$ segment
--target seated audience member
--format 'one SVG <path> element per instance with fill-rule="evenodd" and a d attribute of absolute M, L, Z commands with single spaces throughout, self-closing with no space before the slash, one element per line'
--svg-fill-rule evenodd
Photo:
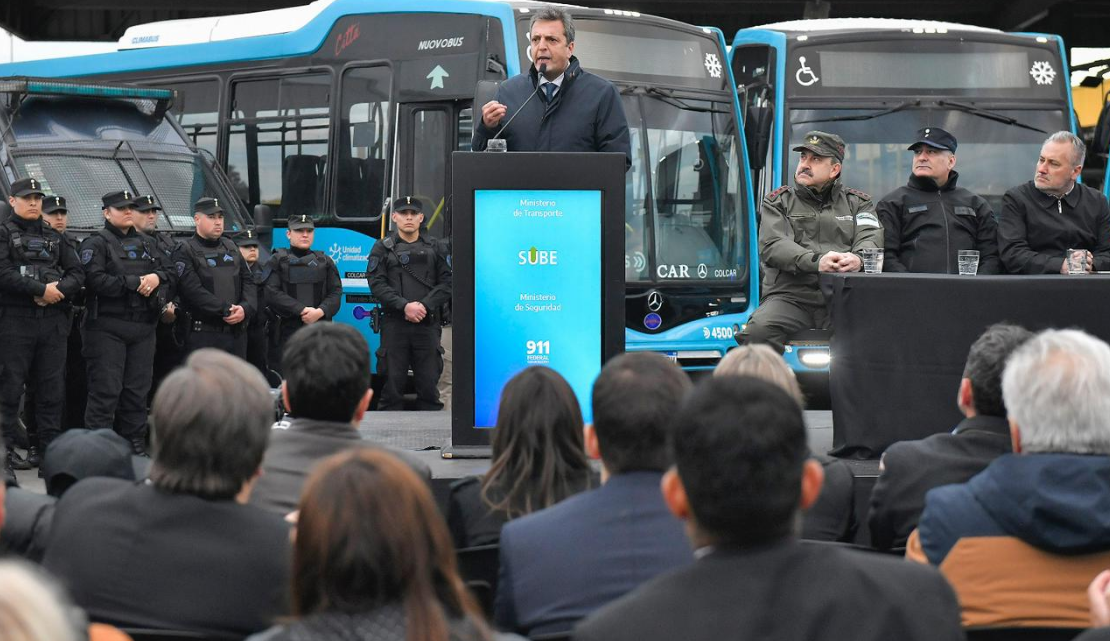
<path fill-rule="evenodd" d="M 930 489 L 944 485 L 966 482 L 984 469 L 996 458 L 1011 451 L 1010 434 L 1002 392 L 1002 373 L 1009 355 L 1034 335 L 1019 326 L 997 324 L 988 328 L 971 346 L 957 395 L 957 405 L 965 417 L 951 433 L 936 434 L 920 440 L 895 443 L 885 451 L 880 464 L 880 474 L 871 493 L 869 519 L 872 546 L 883 550 L 905 546 L 910 534 L 916 526 L 925 502 L 925 495 Z"/>
<path fill-rule="evenodd" d="M 38 567 L 16 560 L 2 560 L 0 564 L 0 619 L 0 641 L 84 641 L 87 624 L 81 612 L 70 604 L 64 594 L 50 577 Z"/>
<path fill-rule="evenodd" d="M 583 421 L 580 407 L 573 391 L 564 378 L 552 369 L 534 365 L 518 373 L 506 385 L 501 396 L 497 421 L 492 437 L 492 464 L 485 476 L 461 479 L 452 485 L 448 506 L 448 523 L 456 547 L 463 548 L 498 543 L 503 523 L 551 506 L 596 484 L 583 445 Z"/>
<path fill-rule="evenodd" d="M 966 484 L 945 486 L 929 491 L 918 528 L 907 544 L 907 557 L 938 566 L 958 592 L 965 627 L 1086 627 L 1089 606 L 1083 594 L 1092 577 L 1110 564 L 1110 378 L 1110 345 L 1078 330 L 1047 330 L 1035 336 L 1011 355 L 1002 377 L 1014 453 L 1001 456 Z"/>
<path fill-rule="evenodd" d="M 12 488 L 7 494 L 4 503 L 7 514 L 6 527 L 0 530 L 0 549 L 21 556 L 37 563 L 42 561 L 56 502 L 68 488 L 82 479 L 94 477 L 110 477 L 128 480 L 136 479 L 131 448 L 128 441 L 110 429 L 87 430 L 75 429 L 64 432 L 49 444 L 42 467 L 47 491 L 46 495 L 20 488 Z M 149 461 L 144 457 L 134 457 L 140 461 Z"/>
<path fill-rule="evenodd" d="M 286 515 L 295 509 L 305 479 L 315 462 L 346 448 L 377 446 L 361 437 L 357 429 L 372 398 L 369 348 L 361 334 L 351 326 L 335 323 L 315 323 L 304 326 L 287 340 L 283 358 L 285 379 L 282 385 L 282 396 L 292 418 L 287 428 L 273 430 L 262 464 L 262 475 L 251 494 L 250 503 Z M 430 478 L 429 467 L 410 455 L 394 452 L 425 478 Z"/>
<path fill-rule="evenodd" d="M 958 251 L 963 250 L 979 251 L 978 274 L 998 274 L 1001 266 L 998 254 L 996 221 L 990 205 L 984 198 L 957 185 L 959 175 L 955 170 L 957 141 L 955 136 L 937 127 L 927 127 L 917 131 L 916 140 L 908 149 L 913 153 L 912 169 L 907 184 L 887 194 L 876 204 L 876 212 L 883 226 L 885 247 L 883 272 L 958 273 Z"/>
<path fill-rule="evenodd" d="M 1091 629 L 1076 637 L 1075 641 L 1110 641 L 1110 591 L 1110 570 L 1103 570 L 1092 582 L 1088 588 L 1088 597 L 1090 609 L 1090 619 Z"/>
<path fill-rule="evenodd" d="M 588 454 L 602 461 L 602 487 L 572 496 L 553 506 L 504 524 L 500 544 L 500 573 L 494 616 L 499 629 L 530 635 L 568 632 L 576 621 L 662 572 L 690 563 L 694 558 L 681 524 L 670 516 L 659 491 L 661 476 L 671 463 L 666 444 L 669 419 L 690 386 L 688 377 L 676 364 L 654 353 L 625 353 L 606 364 L 595 382 L 592 393 L 593 424 L 586 426 L 585 443 Z"/>
<path fill-rule="evenodd" d="M 1050 136 L 1042 146 L 1033 180 L 1011 189 L 1004 194 L 1002 209 L 997 221 L 999 251 L 1005 271 L 1015 274 L 1068 274 L 1068 266 L 1065 255 L 1069 249 L 1086 250 L 1086 272 L 1110 270 L 1110 208 L 1105 197 L 1096 190 L 1076 182 L 1085 161 L 1086 148 L 1082 140 L 1070 132 L 1062 131 Z"/>
<path fill-rule="evenodd" d="M 245 504 L 257 476 L 270 431 L 272 404 L 268 386 L 256 368 L 224 352 L 202 348 L 163 381 L 153 402 L 154 456 L 147 483 L 105 478 L 86 479 L 72 486 L 57 503 L 44 561 L 45 567 L 60 578 L 75 600 L 94 620 L 125 626 L 179 630 L 215 635 L 244 635 L 267 628 L 276 617 L 287 613 L 289 528 L 281 516 Z"/>
<path fill-rule="evenodd" d="M 698 557 L 693 565 L 664 574 L 590 616 L 576 628 L 573 638 L 579 641 L 689 641 L 735 639 L 890 641 L 942 641 L 963 639 L 955 595 L 937 571 L 880 555 L 838 547 L 802 545 L 796 538 L 798 510 L 811 506 L 819 496 L 823 475 L 821 465 L 809 457 L 802 409 L 785 391 L 767 382 L 746 376 L 721 376 L 702 380 L 675 411 L 672 433 L 675 466 L 664 475 L 662 491 L 670 510 L 684 521 Z"/>
<path fill-rule="evenodd" d="M 825 477 L 821 492 L 815 504 L 802 514 L 801 538 L 812 540 L 839 541 L 849 542 L 854 538 L 856 523 L 854 512 L 855 478 L 846 463 L 830 456 L 811 452 L 810 456 L 822 465 Z M 776 351 L 765 345 L 744 345 L 729 351 L 714 370 L 714 376 L 733 375 L 744 375 L 756 377 L 776 385 L 785 391 L 804 409 L 805 400 L 794 373 Z"/>
<path fill-rule="evenodd" d="M 299 505 L 293 555 L 292 584 L 293 622 L 252 637 L 252 641 L 341 641 L 356 640 L 391 641 L 477 641 L 491 638 L 475 603 L 457 574 L 454 550 L 449 535 L 427 485 L 406 464 L 383 450 L 361 448 L 338 453 L 319 464 L 309 476 Z"/>

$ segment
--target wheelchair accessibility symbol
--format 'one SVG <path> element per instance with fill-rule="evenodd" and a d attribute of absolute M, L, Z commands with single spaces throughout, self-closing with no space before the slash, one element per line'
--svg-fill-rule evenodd
<path fill-rule="evenodd" d="M 806 65 L 806 58 L 800 55 L 799 60 L 800 67 L 795 74 L 796 82 L 802 86 L 806 86 L 807 87 L 816 83 L 819 79 L 813 72 L 811 68 Z"/>

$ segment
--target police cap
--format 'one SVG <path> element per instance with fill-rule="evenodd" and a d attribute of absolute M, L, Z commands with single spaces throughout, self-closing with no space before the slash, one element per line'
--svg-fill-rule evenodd
<path fill-rule="evenodd" d="M 12 183 L 12 196 L 23 197 L 35 194 L 43 196 L 42 182 L 34 178 L 23 178 Z"/>
<path fill-rule="evenodd" d="M 957 140 L 953 135 L 942 129 L 934 127 L 928 127 L 917 130 L 916 141 L 907 148 L 912 151 L 916 147 L 923 144 L 939 149 L 949 151 L 955 153 L 957 146 Z"/>
<path fill-rule="evenodd" d="M 289 219 L 288 224 L 288 229 L 293 230 L 314 229 L 315 227 L 313 219 L 306 214 L 300 214 Z"/>
<path fill-rule="evenodd" d="M 396 199 L 393 204 L 392 211 L 396 212 L 405 211 L 413 211 L 422 214 L 423 210 L 421 199 L 411 196 L 405 196 Z"/>
<path fill-rule="evenodd" d="M 236 245 L 240 247 L 259 246 L 260 244 L 256 233 L 252 230 L 245 230 L 236 235 L 235 240 Z"/>
<path fill-rule="evenodd" d="M 218 198 L 210 197 L 204 197 L 195 202 L 194 207 L 194 211 L 199 214 L 206 215 L 213 215 L 218 213 L 223 214 L 224 210 L 221 205 Z"/>
<path fill-rule="evenodd" d="M 803 142 L 793 148 L 793 152 L 807 150 L 819 156 L 830 157 L 839 163 L 843 162 L 845 150 L 845 142 L 838 135 L 814 130 L 807 133 L 803 138 Z"/>
<path fill-rule="evenodd" d="M 152 195 L 144 195 L 138 197 L 134 200 L 132 205 L 133 209 L 142 212 L 158 211 L 163 210 Z"/>
<path fill-rule="evenodd" d="M 103 208 L 107 208 L 112 207 L 120 209 L 131 207 L 134 198 L 134 194 L 128 190 L 122 190 L 105 194 L 102 198 Z"/>
<path fill-rule="evenodd" d="M 57 195 L 53 195 L 44 197 L 42 210 L 43 214 L 60 213 L 68 213 L 68 210 L 65 198 Z"/>

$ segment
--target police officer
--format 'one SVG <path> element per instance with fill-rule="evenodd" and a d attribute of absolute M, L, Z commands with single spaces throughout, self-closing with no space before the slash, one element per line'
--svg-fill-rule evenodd
<path fill-rule="evenodd" d="M 224 227 L 224 211 L 218 198 L 205 197 L 194 204 L 196 233 L 178 246 L 174 257 L 175 268 L 179 277 L 179 294 L 188 325 L 187 352 L 206 347 L 218 348 L 245 359 L 247 349 L 246 322 L 256 312 L 257 298 L 251 274 L 236 245 L 229 239 L 222 236 Z"/>
<path fill-rule="evenodd" d="M 109 193 L 102 197 L 105 227 L 84 240 L 80 246 L 80 259 L 85 268 L 87 304 L 83 341 L 88 374 L 88 397 L 84 423 L 89 429 L 109 428 L 128 439 L 135 454 L 146 455 L 147 398 L 151 384 L 155 344 L 155 327 L 161 311 L 157 290 L 170 278 L 157 259 L 153 241 L 137 232 L 134 226 L 133 204 L 134 194 L 127 189 Z"/>
<path fill-rule="evenodd" d="M 276 360 L 271 364 L 280 374 L 281 370 L 280 353 L 287 339 L 297 330 L 306 325 L 322 320 L 331 320 L 339 310 L 341 302 L 342 286 L 337 267 L 333 260 L 323 252 L 311 248 L 314 237 L 314 222 L 309 216 L 302 214 L 290 219 L 286 234 L 290 244 L 290 248 L 277 250 L 271 260 L 271 270 L 266 282 L 268 304 L 280 321 Z"/>
<path fill-rule="evenodd" d="M 381 346 L 377 354 L 379 373 L 384 369 L 385 381 L 379 410 L 403 410 L 402 396 L 409 368 L 413 370 L 419 410 L 441 410 L 437 388 L 442 366 L 440 340 L 439 309 L 450 298 L 451 271 L 446 257 L 439 252 L 435 241 L 421 234 L 421 225 L 424 219 L 421 201 L 410 196 L 394 200 L 391 218 L 396 231 L 374 245 L 368 261 L 367 272 L 371 293 L 380 301 L 383 314 L 381 326 Z"/>
<path fill-rule="evenodd" d="M 918 130 L 915 142 L 908 148 L 913 154 L 913 165 L 907 185 L 895 189 L 876 203 L 876 212 L 882 225 L 885 243 L 883 272 L 958 273 L 958 254 L 960 250 L 979 250 L 978 274 L 998 274 L 1001 268 L 997 242 L 997 229 L 992 209 L 985 199 L 957 185 L 959 174 L 955 171 L 957 140 L 953 135 L 940 128 L 928 127 Z"/>
<path fill-rule="evenodd" d="M 13 450 L 20 401 L 25 384 L 32 385 L 39 391 L 35 402 L 38 425 L 38 442 L 29 446 L 41 451 L 61 430 L 61 414 L 64 397 L 66 351 L 70 320 L 66 299 L 76 297 L 82 285 L 83 275 L 76 255 L 69 251 L 61 235 L 45 224 L 40 216 L 44 193 L 38 179 L 26 178 L 13 182 L 9 202 L 14 214 L 0 226 L 0 335 L 4 343 L 0 352 L 0 424 L 7 447 L 5 474 L 8 480 L 14 480 L 12 469 L 30 469 L 30 465 Z"/>
<path fill-rule="evenodd" d="M 782 352 L 789 337 L 803 329 L 829 327 L 824 297 L 818 287 L 818 272 L 858 272 L 861 267 L 860 249 L 883 247 L 882 230 L 869 195 L 841 185 L 840 178 L 845 149 L 844 140 L 833 134 L 812 130 L 794 150 L 800 153 L 793 187 L 784 186 L 766 196 L 762 202 L 759 234 L 760 256 L 763 268 L 763 295 L 759 306 L 737 338 L 740 343 L 766 343 Z"/>
<path fill-rule="evenodd" d="M 158 288 L 157 303 L 161 311 L 160 320 L 156 327 L 156 343 L 151 396 L 155 393 L 161 381 L 182 362 L 184 356 L 182 341 L 178 338 L 177 313 L 178 302 L 177 295 L 177 274 L 173 262 L 173 256 L 178 243 L 168 233 L 157 230 L 159 214 L 163 210 L 153 195 L 142 195 L 133 200 L 134 217 L 136 230 L 153 241 L 155 257 L 168 275 L 168 279 Z"/>
<path fill-rule="evenodd" d="M 268 351 L 269 345 L 268 329 L 271 314 L 265 292 L 265 282 L 270 273 L 270 266 L 272 259 L 264 265 L 259 261 L 260 253 L 260 245 L 258 237 L 254 230 L 246 230 L 236 236 L 235 241 L 241 255 L 251 272 L 252 284 L 255 288 L 258 310 L 248 322 L 247 335 L 247 360 L 267 376 L 269 375 Z"/>

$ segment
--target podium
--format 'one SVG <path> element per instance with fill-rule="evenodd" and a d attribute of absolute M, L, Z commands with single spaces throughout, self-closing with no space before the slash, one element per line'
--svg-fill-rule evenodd
<path fill-rule="evenodd" d="M 604 362 L 624 349 L 624 281 L 625 155 L 615 153 L 510 152 L 454 152 L 452 159 L 453 348 L 452 445 L 443 452 L 444 458 L 489 456 L 490 429 L 496 424 L 499 397 L 506 382 L 525 367 L 540 365 L 552 368 L 569 381 L 589 421 L 591 387 Z"/>

